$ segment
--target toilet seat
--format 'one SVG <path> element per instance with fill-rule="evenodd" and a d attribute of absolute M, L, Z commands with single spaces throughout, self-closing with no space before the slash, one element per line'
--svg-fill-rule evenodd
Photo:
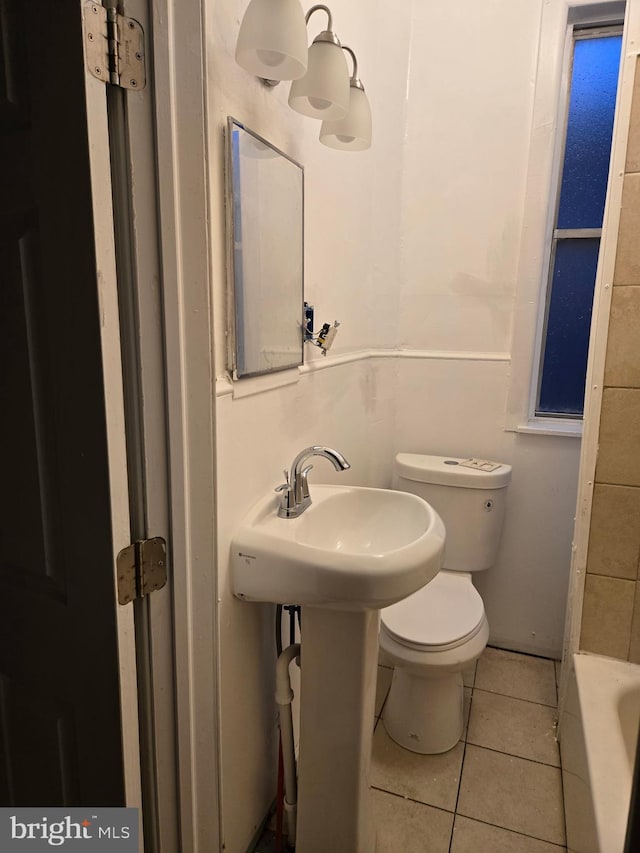
<path fill-rule="evenodd" d="M 445 570 L 440 572 L 432 581 L 407 598 L 383 610 L 381 618 L 382 624 L 388 635 L 400 645 L 418 651 L 443 651 L 461 646 L 478 634 L 486 623 L 483 600 L 471 582 L 470 574 L 451 572 Z"/>

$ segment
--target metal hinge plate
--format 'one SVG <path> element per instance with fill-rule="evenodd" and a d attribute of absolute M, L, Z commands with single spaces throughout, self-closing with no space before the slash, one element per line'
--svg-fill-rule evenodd
<path fill-rule="evenodd" d="M 146 86 L 146 75 L 144 45 L 144 32 L 138 21 L 119 14 L 112 8 L 106 8 L 96 2 L 86 2 L 83 7 L 83 21 L 86 59 L 88 69 L 93 76 L 107 83 L 111 83 L 130 90 L 140 90 Z"/>
<path fill-rule="evenodd" d="M 145 540 L 139 540 L 122 550 L 117 556 L 118 600 L 120 604 L 126 604 L 131 601 L 163 587 L 167 581 L 166 541 L 161 536 Z"/>

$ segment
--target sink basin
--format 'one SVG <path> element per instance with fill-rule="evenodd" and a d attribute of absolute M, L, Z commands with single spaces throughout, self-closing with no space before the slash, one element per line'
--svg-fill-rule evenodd
<path fill-rule="evenodd" d="M 307 605 L 342 610 L 370 610 L 381 609 L 406 597 L 429 582 L 440 569 L 445 537 L 443 522 L 432 507 L 419 497 L 404 492 L 360 487 L 313 484 L 311 506 L 297 518 L 278 518 L 278 496 L 268 496 L 258 503 L 243 521 L 231 543 L 231 562 L 234 594 L 243 600 Z"/>

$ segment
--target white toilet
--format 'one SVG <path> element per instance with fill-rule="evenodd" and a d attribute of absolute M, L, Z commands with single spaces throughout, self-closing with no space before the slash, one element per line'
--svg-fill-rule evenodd
<path fill-rule="evenodd" d="M 463 672 L 480 656 L 488 641 L 489 630 L 482 599 L 472 583 L 471 572 L 487 569 L 494 563 L 501 535 L 507 488 L 511 478 L 511 466 L 483 460 L 401 453 L 396 456 L 394 488 L 415 494 L 426 500 L 442 516 L 446 529 L 445 555 L 442 569 L 431 582 L 406 599 L 382 610 L 379 643 L 395 666 L 392 685 L 383 713 L 383 723 L 390 737 L 403 747 L 418 753 L 433 754 L 448 751 L 459 741 L 463 730 Z"/>

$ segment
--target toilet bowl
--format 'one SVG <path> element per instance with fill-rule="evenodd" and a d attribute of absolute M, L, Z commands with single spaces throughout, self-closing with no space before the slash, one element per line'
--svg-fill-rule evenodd
<path fill-rule="evenodd" d="M 383 725 L 392 739 L 405 749 L 424 754 L 441 753 L 453 748 L 460 738 L 464 727 L 464 697 L 462 673 L 478 659 L 488 642 L 489 628 L 482 599 L 473 585 L 471 572 L 487 568 L 494 562 L 499 542 L 504 512 L 505 492 L 511 476 L 511 466 L 479 460 L 469 460 L 413 454 L 397 454 L 394 487 L 420 495 L 429 502 L 443 518 L 447 532 L 443 568 L 430 583 L 406 599 L 382 610 L 379 639 L 380 646 L 395 667 L 390 693 L 383 710 Z"/>
<path fill-rule="evenodd" d="M 385 610 L 379 637 L 380 646 L 394 665 L 393 686 L 384 709 L 383 724 L 393 740 L 411 751 L 428 754 L 444 752 L 455 746 L 463 733 L 464 719 L 462 673 L 480 656 L 488 641 L 489 629 L 482 600 L 472 584 L 470 575 L 441 571 L 432 582 L 407 599 Z"/>

